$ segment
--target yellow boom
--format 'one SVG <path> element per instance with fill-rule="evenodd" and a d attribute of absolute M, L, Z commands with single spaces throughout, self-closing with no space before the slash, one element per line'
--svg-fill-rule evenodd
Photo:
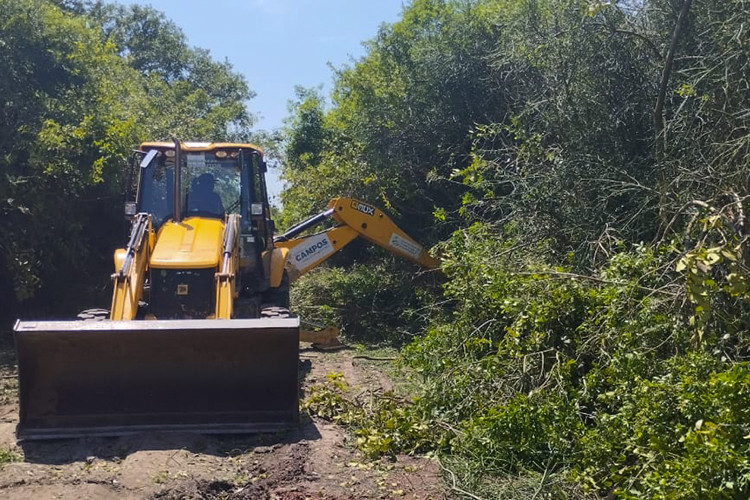
<path fill-rule="evenodd" d="M 339 250 L 358 237 L 362 237 L 371 242 L 424 267 L 432 269 L 439 268 L 439 261 L 431 256 L 422 246 L 404 232 L 384 213 L 376 207 L 352 198 L 341 197 L 332 199 L 329 203 L 326 210 L 310 218 L 274 239 L 275 247 L 289 248 L 288 270 L 292 281 L 310 270 L 329 258 Z M 330 218 L 336 221 L 337 225 L 324 231 L 312 235 L 299 237 L 301 233 Z"/>

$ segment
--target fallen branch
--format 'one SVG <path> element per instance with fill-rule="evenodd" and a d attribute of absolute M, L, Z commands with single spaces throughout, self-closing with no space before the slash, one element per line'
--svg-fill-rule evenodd
<path fill-rule="evenodd" d="M 355 355 L 351 357 L 354 358 L 359 359 L 363 359 L 375 361 L 392 361 L 398 359 L 397 357 L 377 357 L 366 355 Z"/>
<path fill-rule="evenodd" d="M 471 493 L 464 490 L 457 486 L 456 477 L 454 472 L 443 465 L 438 457 L 437 462 L 442 470 L 450 474 L 451 478 L 452 484 L 451 488 L 458 493 L 469 497 L 476 500 L 484 500 L 484 499 Z"/>

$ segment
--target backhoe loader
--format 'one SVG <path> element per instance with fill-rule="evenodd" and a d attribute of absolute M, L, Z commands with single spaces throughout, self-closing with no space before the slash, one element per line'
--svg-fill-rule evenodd
<path fill-rule="evenodd" d="M 300 319 L 289 313 L 289 283 L 316 266 L 359 235 L 421 265 L 434 269 L 439 263 L 377 208 L 351 198 L 336 198 L 321 212 L 275 238 L 265 182 L 266 164 L 261 150 L 252 144 L 175 142 L 143 143 L 134 154 L 131 169 L 134 196 L 124 206 L 132 226 L 126 247 L 115 251 L 112 300 L 106 319 L 87 312 L 77 321 L 17 321 L 14 330 L 19 370 L 19 439 L 47 439 L 78 436 L 119 435 L 149 430 L 192 430 L 207 433 L 259 432 L 293 425 L 298 419 L 298 363 Z M 312 235 L 302 234 L 330 218 L 334 226 Z M 315 341 L 315 333 L 304 332 L 301 339 Z"/>

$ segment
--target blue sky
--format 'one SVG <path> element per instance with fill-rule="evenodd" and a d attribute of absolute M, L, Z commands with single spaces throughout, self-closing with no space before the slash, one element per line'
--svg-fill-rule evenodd
<path fill-rule="evenodd" d="M 190 45 L 209 49 L 216 60 L 228 59 L 239 73 L 243 74 L 257 95 L 249 104 L 249 109 L 259 117 L 255 128 L 270 130 L 281 126 L 287 111 L 287 100 L 294 98 L 294 86 L 315 87 L 323 83 L 326 95 L 331 88 L 332 74 L 328 64 L 339 67 L 365 54 L 361 43 L 374 37 L 380 25 L 385 22 L 392 23 L 400 17 L 405 0 L 216 0 L 209 1 L 161 0 L 132 1 L 120 0 L 121 3 L 149 4 L 164 13 L 184 31 Z M 282 188 L 274 172 L 270 172 L 269 189 L 274 195 Z"/>

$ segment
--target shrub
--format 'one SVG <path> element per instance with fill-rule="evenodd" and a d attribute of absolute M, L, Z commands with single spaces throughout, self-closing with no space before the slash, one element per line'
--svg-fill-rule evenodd
<path fill-rule="evenodd" d="M 371 344 L 385 344 L 400 345 L 410 340 L 424 329 L 427 322 L 427 304 L 435 303 L 435 289 L 432 277 L 418 272 L 413 265 L 393 260 L 369 264 L 356 263 L 346 268 L 334 267 L 323 267 L 315 269 L 294 283 L 291 293 L 292 309 L 301 315 L 304 321 L 321 326 L 334 325 L 339 326 L 347 340 Z"/>

